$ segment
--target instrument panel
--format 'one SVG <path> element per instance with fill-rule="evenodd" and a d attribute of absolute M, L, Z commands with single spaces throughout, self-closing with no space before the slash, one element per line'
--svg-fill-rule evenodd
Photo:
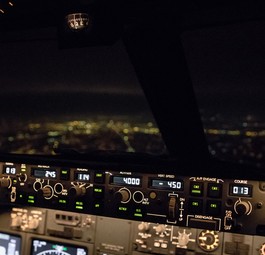
<path fill-rule="evenodd" d="M 178 175 L 178 169 L 158 171 L 145 171 L 144 166 L 136 169 L 132 166 L 122 170 L 118 167 L 109 168 L 100 166 L 86 167 L 68 167 L 56 165 L 32 164 L 5 162 L 0 162 L 0 198 L 2 204 L 13 206 L 30 206 L 44 208 L 123 219 L 185 227 L 261 236 L 265 236 L 265 210 L 264 206 L 265 194 L 265 182 L 261 181 L 241 179 L 230 179 L 202 176 L 188 176 Z"/>

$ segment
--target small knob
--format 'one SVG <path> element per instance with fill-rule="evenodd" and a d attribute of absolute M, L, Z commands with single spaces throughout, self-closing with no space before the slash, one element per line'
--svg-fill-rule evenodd
<path fill-rule="evenodd" d="M 138 225 L 138 230 L 142 232 L 147 232 L 149 229 L 149 224 L 147 222 L 143 222 Z"/>
<path fill-rule="evenodd" d="M 32 230 L 36 230 L 38 228 L 39 224 L 39 220 L 35 218 L 34 218 L 30 220 L 28 224 L 28 229 Z"/>
<path fill-rule="evenodd" d="M 130 200 L 131 196 L 130 191 L 128 189 L 124 188 L 121 189 L 115 193 L 115 199 L 124 203 L 128 202 Z"/>
<path fill-rule="evenodd" d="M 162 224 L 159 224 L 159 225 L 155 227 L 156 232 L 159 234 L 161 234 L 165 232 L 166 230 L 166 226 Z"/>
<path fill-rule="evenodd" d="M 72 197 L 78 197 L 82 196 L 86 194 L 86 188 L 83 186 L 75 186 L 71 187 L 69 191 L 69 195 Z"/>

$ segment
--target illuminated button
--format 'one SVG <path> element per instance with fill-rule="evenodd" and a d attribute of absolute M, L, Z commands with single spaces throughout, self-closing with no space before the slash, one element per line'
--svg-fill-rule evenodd
<path fill-rule="evenodd" d="M 68 203 L 68 199 L 63 197 L 59 198 L 58 199 L 58 203 L 60 206 L 61 207 L 67 207 Z"/>
<path fill-rule="evenodd" d="M 104 187 L 96 186 L 95 187 L 94 185 L 93 190 L 94 197 L 99 199 L 104 197 Z"/>
<path fill-rule="evenodd" d="M 60 168 L 60 179 L 63 180 L 69 180 L 70 178 L 70 169 L 66 168 L 62 168 L 61 170 Z"/>
<path fill-rule="evenodd" d="M 220 184 L 214 183 L 210 183 L 209 182 L 208 187 L 207 193 L 208 197 L 215 198 L 221 198 L 222 194 L 222 185 Z"/>
<path fill-rule="evenodd" d="M 94 201 L 94 209 L 93 207 L 94 212 L 95 212 L 99 213 L 103 211 L 104 207 L 104 203 L 100 201 L 96 201 L 95 203 Z"/>
<path fill-rule="evenodd" d="M 144 217 L 143 209 L 141 208 L 136 208 L 134 211 L 133 216 L 138 219 L 140 219 Z"/>
<path fill-rule="evenodd" d="M 105 181 L 105 174 L 100 172 L 96 172 L 94 178 L 94 182 L 97 183 L 104 183 Z"/>
<path fill-rule="evenodd" d="M 203 200 L 199 199 L 190 199 L 189 202 L 189 212 L 199 214 L 201 214 L 203 209 Z"/>
<path fill-rule="evenodd" d="M 129 208 L 123 204 L 121 204 L 117 206 L 117 212 L 120 217 L 128 216 L 129 214 Z"/>
<path fill-rule="evenodd" d="M 203 183 L 201 182 L 191 182 L 190 190 L 190 194 L 193 196 L 203 196 Z"/>
<path fill-rule="evenodd" d="M 221 201 L 209 200 L 207 202 L 206 209 L 206 213 L 210 215 L 214 215 L 215 216 L 220 214 L 221 210 Z"/>

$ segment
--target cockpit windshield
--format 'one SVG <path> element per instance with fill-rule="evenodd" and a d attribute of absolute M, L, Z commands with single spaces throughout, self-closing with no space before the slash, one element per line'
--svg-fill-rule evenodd
<path fill-rule="evenodd" d="M 265 74 L 264 70 L 265 48 L 265 38 L 264 33 L 265 25 L 264 21 L 241 22 L 240 23 L 200 29 L 183 33 L 182 39 L 186 54 L 186 57 L 190 71 L 195 92 L 200 110 L 205 133 L 209 146 L 209 152 L 215 158 L 240 163 L 254 165 L 258 167 L 265 167 L 265 122 L 264 116 L 265 102 L 265 92 L 264 88 Z"/>
<path fill-rule="evenodd" d="M 118 41 L 112 45 L 63 49 L 59 49 L 55 31 L 46 28 L 35 31 L 25 31 L 10 35 L 10 41 L 1 42 L 0 59 L 0 81 L 1 85 L 0 102 L 0 147 L 2 152 L 21 154 L 42 154 L 51 155 L 56 150 L 66 149 L 84 152 L 107 150 L 123 152 L 135 152 L 155 154 L 163 154 L 167 152 L 159 130 L 153 117 L 122 42 Z"/>

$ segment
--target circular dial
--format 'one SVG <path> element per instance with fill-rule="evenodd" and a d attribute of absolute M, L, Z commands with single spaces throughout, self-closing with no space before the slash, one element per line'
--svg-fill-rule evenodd
<path fill-rule="evenodd" d="M 43 251 L 36 254 L 37 255 L 72 255 L 66 252 L 53 250 L 45 250 L 47 251 Z"/>
<path fill-rule="evenodd" d="M 201 231 L 198 237 L 198 244 L 201 249 L 205 251 L 213 251 L 217 249 L 219 245 L 219 237 L 216 231 L 204 230 L 202 231 Z"/>
<path fill-rule="evenodd" d="M 122 188 L 116 192 L 115 195 L 115 199 L 121 202 L 122 203 L 126 203 L 130 201 L 131 197 L 131 192 L 126 188 Z"/>
<path fill-rule="evenodd" d="M 240 198 L 234 205 L 234 209 L 237 215 L 239 216 L 248 215 L 250 214 L 252 210 L 252 206 L 250 202 L 248 201 L 242 201 Z"/>
<path fill-rule="evenodd" d="M 75 186 L 71 187 L 69 191 L 69 195 L 73 197 L 78 197 L 82 196 L 86 194 L 86 188 L 83 186 Z"/>

